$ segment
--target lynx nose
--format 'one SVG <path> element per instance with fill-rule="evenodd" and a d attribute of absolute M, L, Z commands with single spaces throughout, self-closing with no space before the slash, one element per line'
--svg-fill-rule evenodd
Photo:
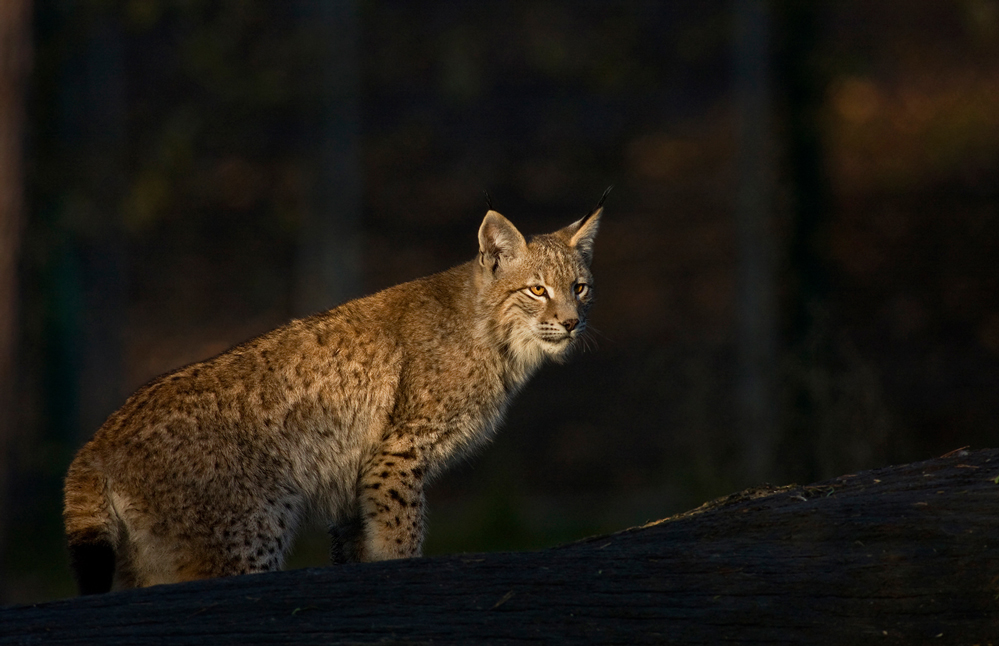
<path fill-rule="evenodd" d="M 577 318 L 573 318 L 565 320 L 561 323 L 565 328 L 567 332 L 572 332 L 577 326 L 579 322 Z"/>

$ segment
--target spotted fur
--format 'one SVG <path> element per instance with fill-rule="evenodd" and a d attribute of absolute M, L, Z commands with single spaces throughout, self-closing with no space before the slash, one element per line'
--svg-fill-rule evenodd
<path fill-rule="evenodd" d="M 205 361 L 174 370 L 139 389 L 104 424 L 71 464 L 66 480 L 64 520 L 74 567 L 83 593 L 138 586 L 280 569 L 297 531 L 308 519 L 331 524 L 333 561 L 366 561 L 419 556 L 424 533 L 424 488 L 428 480 L 493 436 L 511 397 L 546 359 L 563 360 L 585 329 L 593 292 L 589 263 L 601 209 L 561 230 L 526 240 L 506 218 L 490 209 L 479 228 L 479 258 L 444 272 L 404 284 L 288 324 Z"/>

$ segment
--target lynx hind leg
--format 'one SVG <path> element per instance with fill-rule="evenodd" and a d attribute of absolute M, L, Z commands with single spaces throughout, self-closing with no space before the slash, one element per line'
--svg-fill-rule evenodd
<path fill-rule="evenodd" d="M 342 564 L 359 561 L 362 548 L 363 530 L 363 522 L 359 516 L 345 521 L 328 525 L 328 532 L 331 540 L 330 553 L 330 563 L 335 564 Z"/>
<path fill-rule="evenodd" d="M 389 445 L 381 450 L 374 458 L 366 472 L 362 475 L 359 493 L 363 534 L 358 553 L 359 561 L 373 561 L 420 556 L 424 532 L 424 511 L 425 505 L 423 488 L 424 468 L 416 450 L 410 445 L 400 449 Z"/>
<path fill-rule="evenodd" d="M 297 519 L 292 505 L 284 506 L 276 503 L 273 509 L 258 509 L 251 507 L 239 507 L 230 500 L 222 506 L 191 505 L 189 509 L 199 511 L 200 517 L 182 513 L 166 517 L 140 510 L 141 505 L 132 505 L 124 514 L 127 525 L 127 540 L 121 555 L 126 588 L 131 578 L 132 585 L 139 587 L 277 570 L 281 568 Z"/>

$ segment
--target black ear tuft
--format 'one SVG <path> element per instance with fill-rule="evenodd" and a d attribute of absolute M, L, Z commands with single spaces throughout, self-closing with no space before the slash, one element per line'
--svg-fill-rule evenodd
<path fill-rule="evenodd" d="M 587 218 L 591 216 L 599 210 L 601 209 L 607 197 L 614 187 L 614 185 L 611 185 L 606 188 L 596 206 L 587 214 Z"/>
<path fill-rule="evenodd" d="M 600 212 L 607 197 L 615 185 L 611 185 L 606 188 L 596 206 L 590 211 L 579 221 L 579 225 L 581 226 L 585 224 L 594 216 Z"/>
<path fill-rule="evenodd" d="M 488 190 L 483 191 L 487 206 L 489 210 L 495 210 L 493 206 L 490 194 L 489 195 Z"/>
<path fill-rule="evenodd" d="M 569 245 L 578 250 L 587 264 L 591 263 L 594 239 L 599 227 L 599 222 L 603 209 L 603 204 L 613 187 L 611 184 L 604 192 L 597 205 L 583 218 L 567 227 L 563 230 L 568 238 Z"/>
<path fill-rule="evenodd" d="M 605 190 L 597 205 L 597 208 L 602 207 L 607 197 L 614 187 L 614 185 L 609 185 Z"/>

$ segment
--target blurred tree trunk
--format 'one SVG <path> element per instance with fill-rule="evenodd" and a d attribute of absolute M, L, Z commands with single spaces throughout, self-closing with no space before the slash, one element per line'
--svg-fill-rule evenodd
<path fill-rule="evenodd" d="M 18 333 L 18 260 L 25 205 L 23 159 L 23 141 L 25 121 L 25 88 L 31 64 L 31 0 L 3 0 L 0 4 L 0 567 L 3 567 L 9 515 L 7 489 L 13 465 L 11 457 L 18 422 L 16 361 Z M 6 597 L 5 586 L 0 585 L 0 602 Z"/>
<path fill-rule="evenodd" d="M 82 163 L 80 193 L 76 208 L 82 208 L 87 221 L 70 225 L 75 227 L 75 248 L 80 274 L 81 297 L 79 353 L 77 438 L 81 441 L 88 439 L 109 414 L 120 405 L 123 394 L 123 327 L 126 315 L 126 247 L 120 212 L 124 188 L 126 107 L 125 100 L 124 44 L 118 17 L 114 10 L 107 9 L 95 15 L 87 40 L 74 123 L 69 126 L 81 136 L 82 153 L 78 159 Z"/>
<path fill-rule="evenodd" d="M 758 483 L 772 476 L 779 426 L 776 386 L 778 368 L 777 349 L 777 307 L 775 283 L 773 214 L 774 208 L 774 168 L 772 135 L 770 29 L 769 3 L 765 0 L 734 0 L 734 91 L 737 114 L 738 160 L 738 182 L 736 194 L 736 211 L 738 258 L 738 373 L 737 396 L 744 474 L 747 482 Z"/>
<path fill-rule="evenodd" d="M 362 180 L 360 166 L 360 125 L 359 104 L 360 60 L 358 47 L 359 29 L 358 7 L 356 0 L 335 0 L 328 2 L 301 1 L 294 6 L 308 45 L 314 52 L 315 74 L 309 75 L 317 84 L 306 122 L 306 156 L 311 167 L 312 191 L 300 227 L 294 308 L 297 314 L 307 314 L 332 307 L 360 293 Z"/>
<path fill-rule="evenodd" d="M 36 91 L 51 91 L 60 105 L 57 113 L 37 126 L 38 139 L 46 139 L 44 154 L 58 161 L 39 164 L 40 173 L 32 178 L 37 197 L 29 222 L 32 247 L 41 250 L 32 260 L 38 265 L 37 292 L 25 295 L 34 298 L 40 330 L 36 350 L 40 373 L 31 436 L 23 440 L 25 459 L 15 476 L 20 486 L 8 517 L 16 521 L 18 561 L 7 562 L 10 594 L 33 596 L 60 578 L 64 551 L 61 529 L 62 481 L 70 455 L 122 400 L 122 325 L 124 318 L 124 247 L 119 215 L 123 185 L 124 145 L 123 42 L 115 10 L 79 3 L 39 3 L 36 14 L 40 40 L 59 38 L 60 48 L 39 49 L 46 57 L 39 66 L 40 74 L 54 73 L 51 87 L 40 79 Z"/>
<path fill-rule="evenodd" d="M 792 368 L 787 383 L 785 433 L 786 463 L 797 466 L 783 475 L 788 478 L 812 480 L 822 476 L 819 460 L 824 411 L 821 396 L 809 383 L 815 375 L 829 376 L 833 352 L 827 319 L 829 294 L 828 231 L 830 216 L 830 185 L 825 169 L 820 117 L 825 98 L 829 73 L 819 65 L 821 3 L 785 0 L 779 4 L 782 38 L 777 65 L 786 113 L 785 152 L 790 205 L 787 254 L 788 290 L 784 305 L 788 358 Z"/>

